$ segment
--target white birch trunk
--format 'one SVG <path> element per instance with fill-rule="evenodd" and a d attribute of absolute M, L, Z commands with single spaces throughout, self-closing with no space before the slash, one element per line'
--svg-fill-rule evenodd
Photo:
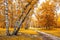
<path fill-rule="evenodd" d="M 9 35 L 9 24 L 8 13 L 8 0 L 4 0 L 5 10 L 5 16 L 6 28 L 6 35 Z"/>

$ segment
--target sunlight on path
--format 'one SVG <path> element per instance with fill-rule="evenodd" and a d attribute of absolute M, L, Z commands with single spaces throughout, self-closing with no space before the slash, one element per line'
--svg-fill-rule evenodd
<path fill-rule="evenodd" d="M 50 34 L 48 34 L 37 30 L 35 31 L 39 33 L 39 34 L 43 39 L 44 40 L 60 40 L 60 38 L 57 37 Z"/>

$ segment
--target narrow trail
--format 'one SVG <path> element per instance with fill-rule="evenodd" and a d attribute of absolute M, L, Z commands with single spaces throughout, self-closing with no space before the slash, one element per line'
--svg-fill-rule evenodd
<path fill-rule="evenodd" d="M 48 34 L 44 32 L 38 31 L 39 30 L 35 31 L 38 32 L 38 33 L 43 40 L 60 40 L 60 38 L 57 37 L 50 34 Z"/>

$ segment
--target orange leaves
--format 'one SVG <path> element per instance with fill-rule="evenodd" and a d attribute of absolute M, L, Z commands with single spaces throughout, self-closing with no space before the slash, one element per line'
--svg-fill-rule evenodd
<path fill-rule="evenodd" d="M 31 4 L 33 5 L 38 2 L 36 1 L 38 0 L 34 0 L 34 2 L 33 0 Z"/>
<path fill-rule="evenodd" d="M 4 10 L 4 5 L 2 6 L 0 6 L 0 10 Z"/>
<path fill-rule="evenodd" d="M 8 4 L 12 4 L 12 0 L 8 0 Z"/>
<path fill-rule="evenodd" d="M 46 10 L 42 13 L 46 12 L 46 14 L 54 14 L 55 8 L 55 4 L 48 1 L 44 3 L 40 6 L 42 6 L 42 10 Z"/>
<path fill-rule="evenodd" d="M 55 11 L 56 7 L 55 9 L 56 5 L 53 3 L 55 2 L 45 1 L 47 2 L 43 2 L 40 7 L 39 6 L 37 11 L 38 13 L 36 14 L 40 14 L 36 16 L 39 22 L 40 26 L 46 27 L 50 27 L 52 25 L 55 23 L 54 19 Z M 52 23 L 53 23 L 53 24 L 52 24 Z"/>
<path fill-rule="evenodd" d="M 8 0 L 8 12 L 7 10 L 8 14 L 9 21 L 11 24 L 12 21 L 16 22 L 16 20 L 18 20 L 23 11 L 24 12 L 26 13 L 22 16 L 24 17 L 27 15 L 24 15 L 28 13 L 28 11 L 30 11 L 31 8 L 31 10 L 35 8 L 33 7 L 34 5 L 37 1 L 35 0 L 14 0 L 14 2 L 13 4 L 13 0 Z M 3 3 L 4 3 L 4 0 L 0 0 L 0 3 L 2 3 L 0 6 L 0 10 L 1 12 L 0 13 L 4 14 L 3 13 L 5 11 L 5 7 Z M 30 13 L 29 16 L 33 14 L 31 13 L 33 12 L 29 12 Z M 3 19 L 5 18 L 2 18 L 2 14 L 1 17 L 0 15 L 1 19 Z M 25 6 L 28 4 L 28 7 Z M 28 3 L 32 2 L 31 3 L 31 4 Z M 25 8 L 25 9 L 24 10 L 24 8 Z M 6 15 L 4 15 L 4 16 L 5 16 Z"/>
<path fill-rule="evenodd" d="M 33 0 L 26 0 L 27 2 L 31 2 Z"/>
<path fill-rule="evenodd" d="M 4 1 L 5 0 L 0 0 L 0 4 L 2 4 Z"/>
<path fill-rule="evenodd" d="M 21 14 L 21 10 L 17 10 L 17 13 L 18 15 Z"/>

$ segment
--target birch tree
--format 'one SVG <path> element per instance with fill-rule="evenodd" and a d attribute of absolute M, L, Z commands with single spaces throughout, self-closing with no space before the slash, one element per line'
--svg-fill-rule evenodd
<path fill-rule="evenodd" d="M 19 19 L 18 22 L 19 26 L 18 24 L 18 28 L 13 31 L 12 35 L 17 35 L 17 34 L 20 29 L 23 22 L 25 21 L 26 17 L 28 17 L 28 15 L 30 11 L 34 6 L 34 4 L 36 4 L 38 0 L 30 0 L 28 4 L 24 7 L 24 12 L 23 10 L 22 14 Z"/>
<path fill-rule="evenodd" d="M 6 28 L 6 35 L 10 35 L 9 30 L 9 23 L 8 12 L 8 0 L 4 0 L 5 10 L 5 16 Z"/>

